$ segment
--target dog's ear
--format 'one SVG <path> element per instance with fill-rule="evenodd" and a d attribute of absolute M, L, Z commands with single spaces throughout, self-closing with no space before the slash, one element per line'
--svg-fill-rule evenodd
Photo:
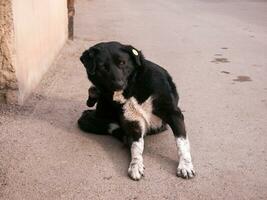
<path fill-rule="evenodd" d="M 138 66 L 142 66 L 142 62 L 144 58 L 144 57 L 141 51 L 138 51 L 137 49 L 130 45 L 125 45 L 123 49 L 123 50 L 127 52 Z"/>
<path fill-rule="evenodd" d="M 95 58 L 94 58 L 97 51 L 97 49 L 93 47 L 88 50 L 85 50 L 82 54 L 81 58 L 80 56 L 80 61 L 82 62 L 85 67 L 87 71 L 90 75 L 94 75 L 95 73 L 96 66 L 95 62 Z"/>

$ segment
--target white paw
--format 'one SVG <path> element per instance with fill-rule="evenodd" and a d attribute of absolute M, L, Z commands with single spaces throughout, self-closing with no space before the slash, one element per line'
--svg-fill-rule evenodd
<path fill-rule="evenodd" d="M 184 159 L 181 159 L 178 166 L 177 171 L 177 176 L 180 177 L 187 179 L 193 178 L 195 175 L 195 171 L 193 167 L 193 165 L 191 161 L 188 161 Z"/>
<path fill-rule="evenodd" d="M 143 175 L 144 177 L 144 166 L 142 161 L 133 161 L 135 162 L 131 162 L 129 167 L 128 170 L 128 174 L 130 177 L 131 178 L 134 180 L 140 180 Z"/>

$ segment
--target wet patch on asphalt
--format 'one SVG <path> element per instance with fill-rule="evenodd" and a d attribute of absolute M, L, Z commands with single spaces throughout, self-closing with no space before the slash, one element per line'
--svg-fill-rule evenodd
<path fill-rule="evenodd" d="M 214 60 L 210 61 L 217 64 L 220 63 L 229 63 L 230 61 L 226 58 L 214 58 Z"/>
<path fill-rule="evenodd" d="M 221 73 L 228 74 L 230 74 L 230 72 L 226 71 L 221 71 Z"/>
<path fill-rule="evenodd" d="M 104 180 L 109 180 L 113 177 L 111 176 L 107 176 L 109 177 L 103 177 Z"/>
<path fill-rule="evenodd" d="M 256 67 L 260 67 L 262 66 L 258 64 L 254 64 L 251 66 Z"/>
<path fill-rule="evenodd" d="M 232 80 L 234 81 L 241 82 L 245 82 L 252 81 L 252 79 L 248 76 L 237 76 L 237 78 Z"/>

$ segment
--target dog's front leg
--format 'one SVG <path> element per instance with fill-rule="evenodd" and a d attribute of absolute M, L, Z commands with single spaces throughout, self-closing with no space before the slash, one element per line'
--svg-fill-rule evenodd
<path fill-rule="evenodd" d="M 113 100 L 123 105 L 122 107 L 123 107 L 124 112 L 123 112 L 121 121 L 122 127 L 127 136 L 128 140 L 130 138 L 131 142 L 130 146 L 131 150 L 131 161 L 128 170 L 128 175 L 134 180 L 140 180 L 144 173 L 143 155 L 144 145 L 145 123 L 144 119 L 140 116 L 140 108 L 136 100 L 133 98 L 126 100 L 123 95 L 123 91 L 116 91 L 113 96 Z"/>
<path fill-rule="evenodd" d="M 179 159 L 179 164 L 177 168 L 177 176 L 187 179 L 189 178 L 193 178 L 195 175 L 195 171 L 193 166 L 192 161 L 190 150 L 190 146 L 187 134 L 186 133 L 185 127 L 183 114 L 181 112 L 179 108 L 178 109 L 176 113 L 169 116 L 168 117 L 168 123 L 170 126 L 174 134 L 177 146 L 178 153 Z"/>
<path fill-rule="evenodd" d="M 143 137 L 140 137 L 138 141 L 136 141 L 132 142 L 131 147 L 131 161 L 128 169 L 128 173 L 130 177 L 134 180 L 140 180 L 140 179 L 144 174 L 143 156 L 144 145 L 144 141 Z"/>

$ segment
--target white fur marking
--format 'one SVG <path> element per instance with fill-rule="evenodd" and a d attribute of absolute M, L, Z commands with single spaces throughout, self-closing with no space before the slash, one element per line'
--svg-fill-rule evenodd
<path fill-rule="evenodd" d="M 191 156 L 190 151 L 190 147 L 189 140 L 186 138 L 178 137 L 177 139 L 176 137 L 176 142 L 178 150 L 179 162 L 179 164 L 177 170 L 177 175 L 180 176 L 184 178 L 192 178 L 195 174 L 195 170 L 194 172 Z"/>
<path fill-rule="evenodd" d="M 153 129 L 160 128 L 162 125 L 162 120 L 158 117 L 156 116 L 152 113 L 153 109 L 152 103 L 153 99 L 152 97 L 149 97 L 146 101 L 139 105 L 137 101 L 134 97 L 130 97 L 132 98 L 126 100 L 123 95 L 122 93 L 124 92 L 120 91 L 116 91 L 118 92 L 114 92 L 113 99 L 113 100 L 123 104 L 124 116 L 127 120 L 132 121 L 138 121 L 142 131 L 142 136 L 146 133 L 148 129 L 152 128 Z"/>
<path fill-rule="evenodd" d="M 130 177 L 134 180 L 140 180 L 140 178 L 144 175 L 144 171 L 143 158 L 142 156 L 144 148 L 144 140 L 142 137 L 137 141 L 132 143 L 131 148 L 131 162 L 128 169 L 128 173 Z"/>
<path fill-rule="evenodd" d="M 120 126 L 118 124 L 114 123 L 110 123 L 109 125 L 108 132 L 110 134 L 112 134 L 114 130 L 118 129 Z"/>
<path fill-rule="evenodd" d="M 125 103 L 126 101 L 126 100 L 123 95 L 122 93 L 123 93 L 122 89 L 121 91 L 115 91 L 113 95 L 113 100 L 121 104 Z"/>

